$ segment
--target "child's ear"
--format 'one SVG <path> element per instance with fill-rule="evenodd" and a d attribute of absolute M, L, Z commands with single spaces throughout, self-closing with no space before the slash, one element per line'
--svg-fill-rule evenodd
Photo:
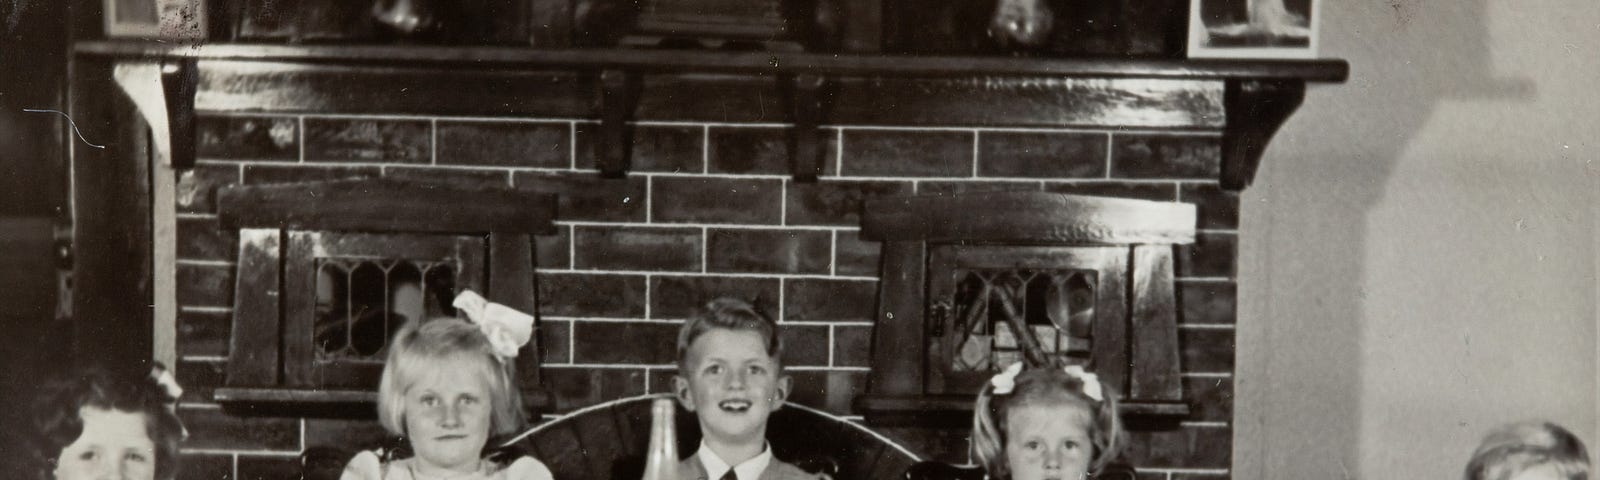
<path fill-rule="evenodd" d="M 688 411 L 693 412 L 695 408 L 692 390 L 689 387 L 689 381 L 680 375 L 673 376 L 674 391 L 675 395 L 680 404 Z"/>
<path fill-rule="evenodd" d="M 784 373 L 777 379 L 774 398 L 770 405 L 773 411 L 783 406 L 789 394 L 792 390 L 792 377 Z"/>

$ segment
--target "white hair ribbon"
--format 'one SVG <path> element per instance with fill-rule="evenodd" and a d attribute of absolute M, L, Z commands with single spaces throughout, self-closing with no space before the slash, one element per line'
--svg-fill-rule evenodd
<path fill-rule="evenodd" d="M 177 382 L 171 372 L 158 363 L 151 368 L 150 377 L 163 391 L 170 399 L 174 402 L 181 397 L 183 390 Z"/>
<path fill-rule="evenodd" d="M 1104 401 L 1102 387 L 1096 375 L 1088 372 L 1080 365 L 1069 365 L 1062 369 L 1068 376 L 1080 379 L 1083 383 L 1082 391 L 1085 395 L 1098 402 Z M 1016 378 L 1023 368 L 1023 362 L 1017 362 L 1010 365 L 1002 371 L 991 378 L 990 383 L 993 387 L 992 393 L 998 395 L 1010 394 L 1014 390 Z"/>
<path fill-rule="evenodd" d="M 182 394 L 183 390 L 176 380 L 171 371 L 165 368 L 161 363 L 157 362 L 152 367 L 149 377 L 163 392 L 169 398 L 165 401 L 167 410 L 175 416 L 177 403 Z M 179 421 L 179 440 L 187 438 L 189 434 L 186 428 Z"/>
<path fill-rule="evenodd" d="M 1098 402 L 1104 401 L 1104 399 L 1101 385 L 1096 374 L 1088 373 L 1081 365 L 1068 365 L 1063 370 L 1070 376 L 1078 378 L 1083 381 L 1083 394 Z"/>
<path fill-rule="evenodd" d="M 501 304 L 489 302 L 480 295 L 470 290 L 463 290 L 454 300 L 452 304 L 455 308 L 465 313 L 469 320 L 477 325 L 487 338 L 496 355 L 504 360 L 517 357 L 519 348 L 529 342 L 533 333 L 534 317 Z"/>
<path fill-rule="evenodd" d="M 991 378 L 990 382 L 993 386 L 993 393 L 999 395 L 1009 394 L 1014 390 L 1016 376 L 1020 373 L 1023 367 L 1022 362 L 1017 362 L 1012 364 L 998 374 Z"/>

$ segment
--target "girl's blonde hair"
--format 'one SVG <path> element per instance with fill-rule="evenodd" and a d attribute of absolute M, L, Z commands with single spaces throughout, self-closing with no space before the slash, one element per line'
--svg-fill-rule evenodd
<path fill-rule="evenodd" d="M 1507 480 L 1527 470 L 1546 465 L 1552 466 L 1560 478 L 1568 480 L 1587 480 L 1590 469 L 1590 461 L 1584 444 L 1571 432 L 1553 423 L 1538 421 L 1530 421 L 1511 424 L 1499 428 L 1489 434 L 1475 452 L 1464 473 L 1465 480 Z"/>
<path fill-rule="evenodd" d="M 405 393 L 431 370 L 459 364 L 453 360 L 467 360 L 471 371 L 457 373 L 473 375 L 488 386 L 491 405 L 491 439 L 517 433 L 525 424 L 520 395 L 516 388 L 514 366 L 511 360 L 497 357 L 487 337 L 478 326 L 456 318 L 438 318 L 423 322 L 409 322 L 397 332 L 388 348 L 387 362 L 381 376 L 378 395 L 378 410 L 380 423 L 388 432 L 405 437 Z"/>
<path fill-rule="evenodd" d="M 1085 379 L 1068 373 L 1060 368 L 1032 368 L 1023 370 L 1015 376 L 1013 388 L 1010 393 L 996 394 L 992 383 L 986 383 L 979 393 L 974 409 L 972 444 L 976 456 L 991 478 L 1005 478 L 1010 474 L 1005 458 L 1006 437 L 1005 420 L 1009 411 L 1023 405 L 1053 405 L 1062 404 L 1082 407 L 1091 414 L 1091 440 L 1095 450 L 1091 453 L 1090 474 L 1097 473 L 1118 456 L 1124 444 L 1122 426 L 1118 413 L 1116 394 L 1109 388 L 1101 386 L 1103 401 L 1094 400 L 1085 393 Z"/>

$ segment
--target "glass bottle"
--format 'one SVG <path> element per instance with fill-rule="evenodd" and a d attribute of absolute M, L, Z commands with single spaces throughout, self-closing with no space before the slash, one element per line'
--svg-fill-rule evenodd
<path fill-rule="evenodd" d="M 643 480 L 678 480 L 677 465 L 679 461 L 675 428 L 675 402 L 669 398 L 657 398 L 652 405 L 652 421 Z"/>

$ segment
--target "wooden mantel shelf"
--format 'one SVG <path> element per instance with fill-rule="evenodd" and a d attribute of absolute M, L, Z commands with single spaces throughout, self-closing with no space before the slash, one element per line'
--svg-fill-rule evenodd
<path fill-rule="evenodd" d="M 272 61 L 354 64 L 454 66 L 475 66 L 487 68 L 541 68 L 614 69 L 649 72 L 697 72 L 898 76 L 950 76 L 1003 75 L 1125 78 L 1302 80 L 1312 82 L 1344 82 L 1348 75 L 1348 63 L 1342 60 L 1143 60 L 1012 57 L 928 56 L 771 52 L 736 52 L 681 50 L 601 49 L 540 49 L 520 47 L 482 47 L 394 45 L 308 45 L 228 44 L 180 45 L 143 41 L 95 41 L 78 43 L 74 49 L 80 54 L 125 58 Z"/>
<path fill-rule="evenodd" d="M 1349 66 L 1344 60 L 1211 60 L 933 56 L 690 50 L 588 49 L 398 45 L 343 45 L 185 44 L 144 41 L 91 41 L 74 44 L 76 56 L 97 61 L 159 63 L 163 96 L 164 113 L 146 112 L 147 121 L 165 117 L 175 168 L 193 165 L 192 142 L 196 92 L 208 88 L 236 88 L 226 104 L 211 107 L 244 111 L 317 111 L 340 106 L 307 104 L 305 98 L 351 98 L 346 106 L 380 104 L 403 109 L 415 97 L 462 108 L 478 105 L 497 110 L 470 115 L 534 114 L 598 118 L 600 125 L 593 155 L 603 177 L 622 177 L 630 168 L 634 116 L 657 97 L 641 96 L 645 75 L 737 75 L 776 85 L 779 104 L 768 110 L 758 99 L 751 111 L 781 112 L 781 122 L 792 126 L 785 140 L 791 173 L 798 182 L 815 181 L 823 172 L 826 155 L 825 141 L 812 133 L 818 126 L 842 120 L 872 124 L 913 109 L 926 118 L 955 119 L 994 125 L 1069 126 L 1090 99 L 1123 98 L 1128 103 L 1104 106 L 1106 113 L 1166 104 L 1199 109 L 1181 114 L 1200 120 L 1193 126 L 1222 129 L 1220 185 L 1236 191 L 1250 185 L 1268 141 L 1303 101 L 1306 82 L 1339 83 L 1348 79 Z M 246 64 L 291 66 L 296 74 L 365 75 L 367 92 L 358 82 L 332 82 L 342 91 L 327 95 L 286 94 L 309 86 L 257 67 L 239 67 Z M 687 88 L 678 98 L 717 96 L 726 111 L 726 91 L 710 90 L 704 80 L 682 81 L 670 89 Z M 925 98 L 889 100 L 885 109 L 864 100 L 918 90 Z M 966 97 L 946 95 L 936 83 L 977 92 Z M 202 82 L 202 60 L 221 69 Z M 884 86 L 886 81 L 925 82 L 922 87 Z M 385 75 L 398 75 L 414 83 L 390 82 Z M 1170 89 L 1175 83 L 1195 86 L 1186 92 Z"/>

